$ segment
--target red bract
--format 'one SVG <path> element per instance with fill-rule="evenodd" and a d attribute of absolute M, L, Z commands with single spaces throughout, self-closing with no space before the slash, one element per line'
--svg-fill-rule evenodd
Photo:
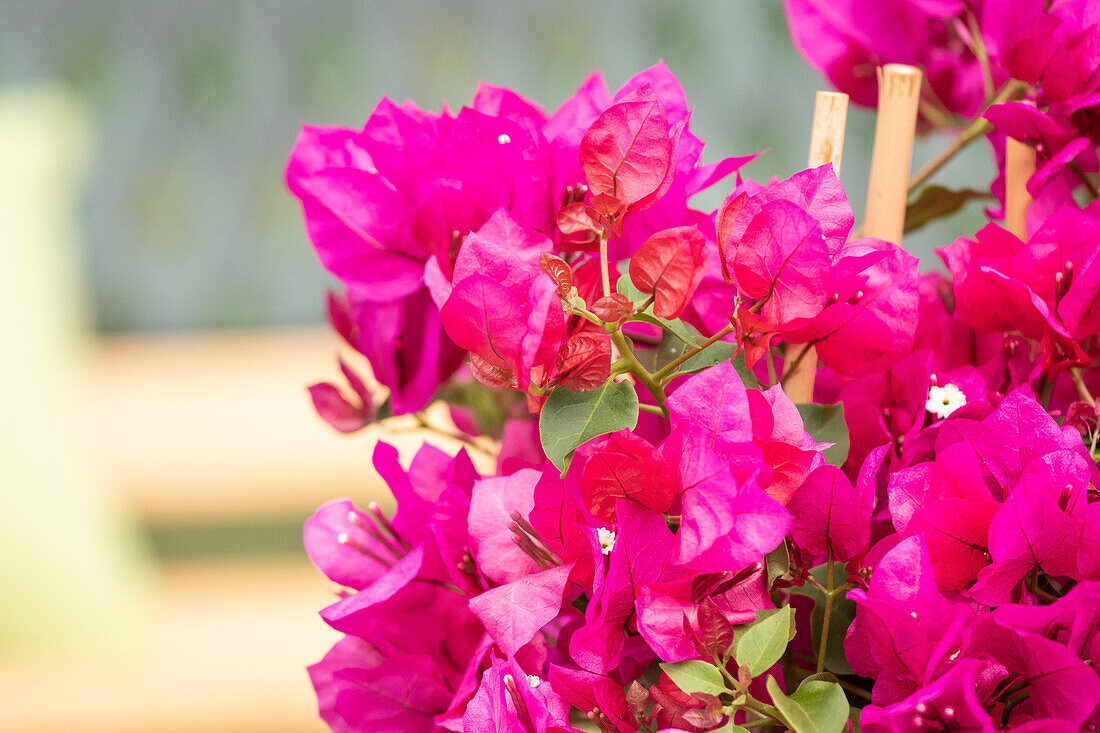
<path fill-rule="evenodd" d="M 652 235 L 630 260 L 629 273 L 633 283 L 642 293 L 654 294 L 653 314 L 663 318 L 677 318 L 683 311 L 703 278 L 709 253 L 705 251 L 705 238 L 696 226 L 685 226 L 665 230 Z"/>
<path fill-rule="evenodd" d="M 845 562 L 854 558 L 867 549 L 869 543 L 871 511 L 874 498 L 874 485 L 863 481 L 856 489 L 839 468 L 825 464 L 811 473 L 787 506 L 793 517 L 791 537 L 799 546 L 817 556 L 823 556 L 829 548 L 834 558 Z"/>
<path fill-rule="evenodd" d="M 607 523 L 615 522 L 615 500 L 622 498 L 631 499 L 659 513 L 668 511 L 674 498 L 679 492 L 679 480 L 674 468 L 651 443 L 627 431 L 622 431 L 612 435 L 595 449 L 584 468 L 582 483 L 585 506 L 597 518 Z"/>
<path fill-rule="evenodd" d="M 626 207 L 641 210 L 652 204 L 670 184 L 675 150 L 663 104 L 651 87 L 644 86 L 611 106 L 601 114 L 587 131 L 581 143 L 581 161 L 588 187 L 593 194 L 602 194 L 618 200 Z"/>
<path fill-rule="evenodd" d="M 887 63 L 901 63 L 923 66 L 927 82 L 926 103 L 940 109 L 969 117 L 979 112 L 983 101 L 982 69 L 973 49 L 965 19 L 970 11 L 981 15 L 982 0 L 851 0 L 841 3 L 832 3 L 825 0 L 784 0 L 793 42 L 804 58 L 857 104 L 872 106 L 877 102 L 878 90 L 873 69 Z M 1003 68 L 995 63 L 991 69 L 998 84 L 1006 77 Z M 986 14 L 994 16 L 993 24 L 1005 22 L 995 10 Z"/>
<path fill-rule="evenodd" d="M 774 323 L 781 324 L 797 318 L 813 317 L 824 307 L 826 296 L 821 281 L 831 264 L 829 253 L 817 221 L 794 203 L 778 200 L 763 204 L 759 212 L 749 221 L 741 238 L 732 251 L 727 249 L 727 266 L 741 291 L 755 300 L 767 299 L 761 314 Z"/>

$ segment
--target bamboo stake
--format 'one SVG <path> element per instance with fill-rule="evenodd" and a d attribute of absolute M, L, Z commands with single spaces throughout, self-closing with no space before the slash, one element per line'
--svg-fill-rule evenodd
<path fill-rule="evenodd" d="M 816 95 L 808 164 L 810 168 L 832 163 L 836 175 L 840 174 L 849 96 L 843 93 L 818 91 Z M 796 403 L 812 403 L 817 364 L 816 347 L 807 344 L 789 345 L 785 358 L 783 386 L 790 399 Z"/>
<path fill-rule="evenodd" d="M 878 111 L 869 180 L 866 215 L 863 231 L 865 235 L 886 240 L 900 245 L 903 232 L 912 152 L 921 87 L 922 73 L 918 68 L 899 64 L 888 64 L 878 69 L 879 89 Z"/>
<path fill-rule="evenodd" d="M 1021 240 L 1026 241 L 1028 237 L 1026 221 L 1028 209 L 1033 200 L 1027 189 L 1027 184 L 1036 169 L 1035 149 L 1012 138 L 1006 138 L 1006 151 L 1005 228 Z"/>

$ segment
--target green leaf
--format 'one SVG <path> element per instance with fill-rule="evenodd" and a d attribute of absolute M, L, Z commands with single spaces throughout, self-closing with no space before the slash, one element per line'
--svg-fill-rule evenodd
<path fill-rule="evenodd" d="M 655 372 L 681 356 L 687 351 L 701 346 L 706 340 L 694 327 L 680 320 L 668 320 L 642 313 L 635 315 L 632 320 L 649 323 L 663 329 L 661 343 L 657 348 L 637 350 L 636 355 L 641 363 L 651 372 Z M 676 374 L 692 374 L 731 359 L 735 349 L 734 345 L 722 340 L 711 345 L 682 364 L 678 368 Z"/>
<path fill-rule="evenodd" d="M 743 383 L 746 388 L 753 388 L 760 389 L 762 386 L 757 378 L 748 368 L 745 363 L 743 358 L 733 360 L 733 365 L 738 374 L 741 378 Z"/>
<path fill-rule="evenodd" d="M 643 366 L 651 372 L 656 372 L 666 364 L 681 357 L 683 353 L 702 346 L 707 338 L 690 325 L 681 320 L 670 320 L 639 312 L 630 318 L 662 329 L 660 346 L 653 349 L 641 349 L 634 353 Z M 681 364 L 675 374 L 695 374 L 734 357 L 734 344 L 727 341 L 717 341 Z"/>
<path fill-rule="evenodd" d="M 796 405 L 803 420 L 806 431 L 819 443 L 830 442 L 835 444 L 823 452 L 826 463 L 839 467 L 843 465 L 847 458 L 849 450 L 849 433 L 844 418 L 843 403 L 825 405 L 819 404 L 802 404 Z"/>
<path fill-rule="evenodd" d="M 734 656 L 738 664 L 747 666 L 751 675 L 755 677 L 765 672 L 781 658 L 789 642 L 795 635 L 793 610 L 789 606 L 785 606 L 764 617 L 762 611 L 753 623 L 737 639 Z"/>
<path fill-rule="evenodd" d="M 826 669 L 836 674 L 854 674 L 844 653 L 843 642 L 849 628 L 854 621 L 856 612 L 856 604 L 848 598 L 845 592 L 834 596 L 830 617 L 829 634 L 825 660 Z M 820 635 L 824 614 L 824 593 L 809 584 L 799 587 L 788 588 L 788 592 L 808 597 L 814 599 L 814 607 L 811 613 L 810 626 L 815 657 L 820 643 Z M 848 575 L 844 562 L 834 562 L 834 583 L 839 586 Z M 811 574 L 818 583 L 826 587 L 827 573 L 827 564 L 822 564 L 811 570 Z"/>
<path fill-rule="evenodd" d="M 616 291 L 623 295 L 636 304 L 646 300 L 649 296 L 638 289 L 632 282 L 628 274 L 621 275 L 616 284 Z"/>
<path fill-rule="evenodd" d="M 564 475 L 573 452 L 579 445 L 597 436 L 625 429 L 633 429 L 637 423 L 639 411 L 637 394 L 629 382 L 616 382 L 610 379 L 595 390 L 577 393 L 560 386 L 553 391 L 543 406 L 539 421 L 540 438 L 545 454 Z"/>
<path fill-rule="evenodd" d="M 765 560 L 767 576 L 767 588 L 770 590 L 777 579 L 781 578 L 789 572 L 790 568 L 790 558 L 786 542 L 784 541 L 774 550 L 770 552 L 765 556 Z"/>
<path fill-rule="evenodd" d="M 681 690 L 690 694 L 700 692 L 715 695 L 719 695 L 728 691 L 721 673 L 715 665 L 699 660 L 692 660 L 676 663 L 660 663 L 660 667 Z"/>
<path fill-rule="evenodd" d="M 838 683 L 827 679 L 822 675 L 815 675 L 802 682 L 797 690 L 789 697 L 783 694 L 774 677 L 767 677 L 766 685 L 774 706 L 781 712 L 793 733 L 842 733 L 846 727 L 849 713 L 849 707 L 846 696 Z"/>
<path fill-rule="evenodd" d="M 989 192 L 969 189 L 951 190 L 939 185 L 929 185 L 921 191 L 918 197 L 911 201 L 906 208 L 904 232 L 909 233 L 936 219 L 948 216 L 956 212 L 969 202 L 975 200 L 990 200 L 994 198 Z"/>

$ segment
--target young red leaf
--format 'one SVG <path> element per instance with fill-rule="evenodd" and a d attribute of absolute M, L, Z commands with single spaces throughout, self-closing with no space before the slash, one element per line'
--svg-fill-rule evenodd
<path fill-rule="evenodd" d="M 644 720 L 645 716 L 646 708 L 649 702 L 649 691 L 635 679 L 627 689 L 625 695 L 626 701 L 630 709 L 638 721 Z"/>
<path fill-rule="evenodd" d="M 710 658 L 713 653 L 721 657 L 733 646 L 734 636 L 733 625 L 711 597 L 706 597 L 698 607 L 698 634 L 691 629 L 697 649 L 704 658 Z M 685 615 L 685 624 L 687 620 Z"/>
<path fill-rule="evenodd" d="M 602 321 L 610 323 L 618 322 L 630 316 L 633 311 L 633 305 L 627 296 L 617 293 L 613 293 L 599 299 L 589 306 L 590 312 Z"/>
<path fill-rule="evenodd" d="M 585 207 L 585 214 L 599 227 L 607 231 L 611 237 L 622 237 L 622 217 L 627 207 L 622 201 L 609 194 L 600 193 L 590 198 Z"/>
<path fill-rule="evenodd" d="M 562 235 L 561 242 L 566 249 L 573 250 L 581 250 L 588 249 L 596 243 L 600 226 L 599 222 L 589 213 L 587 205 L 582 201 L 568 204 L 559 210 L 556 217 L 556 224 Z"/>
<path fill-rule="evenodd" d="M 575 334 L 563 343 L 557 357 L 558 380 L 560 384 L 575 392 L 589 391 L 602 385 L 610 375 L 611 353 L 611 343 L 609 334 L 588 331 Z"/>
<path fill-rule="evenodd" d="M 667 177 L 673 174 L 673 144 L 664 107 L 655 92 L 648 86 L 643 86 L 603 112 L 586 132 L 580 147 L 581 162 L 590 191 L 594 194 L 605 194 L 616 198 L 629 207 L 659 190 Z"/>
<path fill-rule="evenodd" d="M 563 298 L 568 297 L 573 286 L 573 272 L 569 265 L 561 258 L 551 254 L 544 252 L 539 255 L 539 266 L 542 272 L 550 276 L 557 286 L 559 295 Z"/>
<path fill-rule="evenodd" d="M 471 374 L 481 383 L 491 388 L 517 388 L 517 381 L 513 370 L 507 369 L 493 364 L 474 353 L 471 353 L 469 363 Z"/>
<path fill-rule="evenodd" d="M 707 254 L 705 250 L 705 238 L 696 226 L 681 226 L 657 232 L 646 241 L 630 261 L 629 274 L 632 282 L 641 292 L 654 294 L 654 314 L 662 318 L 676 318 L 682 313 L 702 280 L 706 269 Z"/>

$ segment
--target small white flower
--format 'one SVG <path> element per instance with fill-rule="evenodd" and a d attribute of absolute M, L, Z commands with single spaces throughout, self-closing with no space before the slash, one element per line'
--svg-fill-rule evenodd
<path fill-rule="evenodd" d="M 929 390 L 926 409 L 938 418 L 945 418 L 967 404 L 966 396 L 956 385 L 948 383 L 942 386 L 931 386 Z"/>
<path fill-rule="evenodd" d="M 539 676 L 535 675 L 528 675 L 528 683 L 531 688 L 537 688 L 541 685 L 541 680 Z"/>
<path fill-rule="evenodd" d="M 510 136 L 503 133 L 498 136 L 498 143 L 502 145 L 507 144 L 511 142 Z"/>
<path fill-rule="evenodd" d="M 598 530 L 598 538 L 603 555 L 609 555 L 615 545 L 616 539 L 616 535 L 615 531 L 602 526 Z"/>

